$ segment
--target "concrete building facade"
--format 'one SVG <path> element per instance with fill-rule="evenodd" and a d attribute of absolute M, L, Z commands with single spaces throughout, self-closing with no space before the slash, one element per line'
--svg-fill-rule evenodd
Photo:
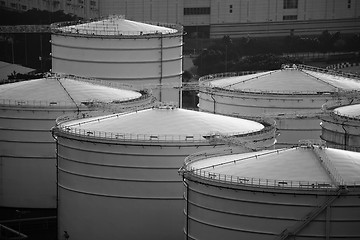
<path fill-rule="evenodd" d="M 24 11 L 33 8 L 43 9 L 51 11 L 64 10 L 64 12 L 74 14 L 87 19 L 107 16 L 113 14 L 123 15 L 128 19 L 138 21 L 155 21 L 180 24 L 186 27 L 196 27 L 194 32 L 203 31 L 212 38 L 219 38 L 227 34 L 232 37 L 261 36 L 282 36 L 291 34 L 302 35 L 318 34 L 325 30 L 333 32 L 340 31 L 344 33 L 360 32 L 360 21 L 356 21 L 360 16 L 360 0 L 319 0 L 315 1 L 309 0 L 198 0 L 194 1 L 190 0 L 23 0 L 0 0 L 0 6 Z"/>

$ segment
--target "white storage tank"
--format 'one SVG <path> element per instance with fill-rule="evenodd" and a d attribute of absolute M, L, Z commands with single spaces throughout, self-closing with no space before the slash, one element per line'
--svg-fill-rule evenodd
<path fill-rule="evenodd" d="M 44 78 L 0 85 L 0 195 L 0 206 L 5 207 L 30 208 L 56 208 L 56 164 L 55 143 L 51 134 L 51 129 L 55 124 L 55 120 L 62 115 L 85 115 L 90 111 L 102 110 L 119 111 L 135 107 L 141 107 L 151 104 L 151 96 L 133 91 L 119 89 L 92 83 L 86 80 L 69 76 L 53 76 Z"/>
<path fill-rule="evenodd" d="M 248 239 L 264 240 L 289 239 L 305 240 L 314 239 L 360 239 L 360 153 L 330 148 L 321 145 L 309 143 L 296 147 L 247 153 L 229 153 L 187 156 L 184 166 L 179 170 L 184 178 L 184 212 L 185 218 L 184 231 L 185 239 L 209 240 L 225 239 L 229 240 Z"/>
<path fill-rule="evenodd" d="M 242 152 L 251 151 L 248 147 L 252 149 L 273 148 L 275 141 L 275 126 L 248 120 L 176 108 L 171 106 L 159 106 L 139 111 L 63 122 L 59 122 L 53 131 L 57 139 L 58 159 L 58 193 L 59 197 L 58 214 L 58 223 L 59 239 L 63 238 L 64 230 L 68 233 L 71 239 L 113 239 L 121 237 L 123 239 L 182 239 L 183 215 L 182 180 L 177 171 L 182 165 L 185 157 L 194 152 L 222 147 L 228 142 L 241 144 L 250 143 L 245 147 L 239 147 Z"/>
<path fill-rule="evenodd" d="M 171 102 L 180 106 L 181 102 L 182 64 L 183 31 L 181 26 L 173 24 L 157 23 L 149 23 L 137 22 L 125 19 L 120 16 L 111 16 L 105 19 L 82 22 L 76 22 L 58 23 L 52 25 L 52 71 L 56 73 L 64 73 L 91 77 L 108 81 L 118 81 L 136 86 L 140 88 L 153 88 L 153 94 L 160 102 Z"/>
<path fill-rule="evenodd" d="M 329 112 L 329 114 L 323 116 L 322 119 L 321 126 L 322 130 L 321 139 L 326 141 L 327 145 L 331 147 L 348 150 L 360 152 L 360 104 L 352 104 L 354 105 L 339 106 L 331 109 L 327 109 Z"/>
<path fill-rule="evenodd" d="M 297 145 L 299 140 L 304 139 L 320 139 L 321 129 L 320 125 L 321 107 L 325 102 L 341 99 L 346 99 L 348 92 L 360 90 L 360 83 L 359 79 L 348 78 L 346 74 L 339 73 L 324 69 L 301 65 L 288 65 L 279 70 L 258 73 L 246 75 L 239 75 L 236 73 L 215 74 L 206 76 L 200 79 L 199 104 L 200 111 L 229 115 L 246 116 L 266 116 L 273 117 L 277 122 L 277 127 L 280 134 L 277 138 L 277 148 Z"/>

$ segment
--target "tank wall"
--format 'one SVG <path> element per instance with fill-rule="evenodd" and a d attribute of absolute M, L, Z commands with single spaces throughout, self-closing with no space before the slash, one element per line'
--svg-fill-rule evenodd
<path fill-rule="evenodd" d="M 43 158 L 39 157 L 29 158 L 22 156 L 14 157 L 4 156 L 0 156 L 1 184 L 0 205 L 4 207 L 27 208 L 56 208 L 56 160 L 52 157 L 45 157 Z"/>
<path fill-rule="evenodd" d="M 207 149 L 213 149 L 213 146 L 188 144 L 188 146 L 174 145 L 141 145 L 105 144 L 65 138 L 58 136 L 59 180 L 59 234 L 68 231 L 71 236 L 77 236 L 71 239 L 97 239 L 100 231 L 103 238 L 109 239 L 113 236 L 127 236 L 123 239 L 182 239 L 183 218 L 182 214 L 183 200 L 182 180 L 177 170 L 182 166 L 185 157 L 192 153 Z M 84 229 L 97 229 L 98 233 L 93 233 Z M 79 216 L 90 221 L 77 221 Z M 99 225 L 98 222 L 107 222 L 107 226 Z M 90 219 L 96 219 L 95 223 Z"/>
<path fill-rule="evenodd" d="M 276 118 L 276 127 L 279 134 L 276 138 L 277 140 L 276 144 L 276 148 L 290 147 L 298 144 L 299 140 L 310 139 L 316 139 L 320 140 L 321 130 L 320 123 L 321 121 L 317 118 Z"/>
<path fill-rule="evenodd" d="M 274 96 L 270 94 L 260 94 L 256 95 L 235 93 L 221 93 L 213 91 L 212 93 L 203 91 L 199 91 L 199 108 L 201 111 L 214 112 L 214 106 L 216 113 L 227 114 L 239 113 L 243 115 L 257 116 L 258 114 L 275 113 L 291 113 L 299 111 L 320 111 L 323 104 L 333 99 L 331 97 L 321 96 L 312 96 L 296 97 L 291 95 L 279 96 Z"/>
<path fill-rule="evenodd" d="M 152 62 L 148 63 L 144 62 L 134 63 L 129 62 L 125 63 L 109 62 L 84 62 L 64 61 L 62 60 L 53 62 L 53 72 L 71 74 L 97 78 L 105 80 L 115 80 L 120 81 L 128 79 L 133 79 L 133 84 L 137 85 L 137 80 L 146 79 L 146 84 L 153 84 L 154 82 L 150 80 L 155 78 L 155 84 L 161 76 L 166 84 L 172 83 L 174 77 L 176 77 L 182 74 L 181 69 L 179 72 L 178 70 L 181 59 L 176 59 L 163 62 L 162 67 Z M 177 82 L 174 86 L 180 86 L 181 82 Z M 61 71 L 56 69 L 65 69 Z"/>
<path fill-rule="evenodd" d="M 178 107 L 182 107 L 182 89 L 180 88 L 165 88 L 163 89 L 159 89 L 153 90 L 154 98 L 155 96 L 157 100 L 163 102 L 168 102 L 176 104 Z M 181 78 L 180 76 L 179 78 Z"/>
<path fill-rule="evenodd" d="M 353 121 L 346 121 L 340 122 L 330 118 L 324 118 L 321 124 L 321 128 L 322 130 L 321 134 L 321 138 L 326 141 L 328 146 L 355 151 L 360 151 L 360 126 L 359 122 Z"/>
<path fill-rule="evenodd" d="M 295 112 L 303 112 L 303 115 L 313 114 L 321 111 L 321 106 L 332 99 L 329 96 L 319 95 L 320 96 L 296 97 L 290 95 L 286 96 L 273 96 L 269 94 L 260 95 L 241 94 L 233 95 L 230 93 L 216 93 L 213 95 L 207 92 L 200 92 L 199 101 L 199 110 L 202 111 L 228 115 L 252 116 L 253 117 L 266 116 L 266 114 L 276 114 L 280 113 L 289 114 L 294 114 L 293 117 L 276 118 L 278 133 L 276 147 L 279 148 L 297 145 L 299 140 L 306 139 L 320 139 L 321 131 L 320 120 L 314 117 L 297 117 Z"/>
<path fill-rule="evenodd" d="M 167 60 L 181 57 L 182 55 L 181 48 L 182 50 L 182 39 L 178 37 L 164 37 L 162 43 L 160 38 L 138 39 L 132 39 L 90 38 L 56 35 L 52 35 L 52 56 L 60 58 L 71 59 L 81 61 L 105 61 L 103 62 L 114 61 L 137 62 L 152 61 L 160 59 L 160 51 L 163 50 L 162 54 L 163 60 Z"/>
<path fill-rule="evenodd" d="M 58 217 L 59 233 L 58 239 L 63 239 L 62 232 L 67 231 L 71 239 L 118 239 L 120 235 L 122 239 L 183 239 L 182 234 L 175 234 L 180 231 L 178 228 L 183 226 L 183 217 L 162 217 L 170 212 L 182 213 L 184 206 L 177 201 L 170 201 L 166 199 L 159 199 L 153 200 L 149 199 L 123 198 L 114 198 L 84 194 L 67 190 L 59 187 L 59 194 L 61 198 L 59 205 Z M 175 237 L 174 234 L 181 236 Z"/>
<path fill-rule="evenodd" d="M 326 195 L 311 194 L 307 195 L 293 194 L 278 194 L 270 192 L 235 190 L 201 184 L 187 181 L 189 185 L 189 191 L 186 199 L 185 212 L 188 208 L 188 216 L 185 215 L 185 222 L 188 221 L 188 235 L 193 239 L 273 239 L 289 226 L 296 224 L 298 220 L 302 219 L 319 205 L 327 199 Z M 357 199 L 359 194 L 343 196 L 333 202 L 328 212 L 329 215 L 324 211 L 299 232 L 295 239 L 313 239 L 316 237 L 325 237 L 326 233 L 326 219 L 329 218 L 330 232 L 330 239 L 343 239 L 347 237 L 351 237 L 355 238 L 360 236 L 360 230 L 355 226 L 359 224 L 360 220 L 360 205 Z M 185 226 L 185 236 L 186 234 L 186 224 Z"/>
<path fill-rule="evenodd" d="M 146 88 L 152 88 L 156 85 L 163 84 L 169 86 L 162 89 L 163 95 L 160 101 L 173 102 L 180 104 L 181 89 L 175 89 L 176 95 L 172 87 L 176 87 L 181 86 L 182 77 L 182 37 L 169 37 L 165 36 L 162 38 L 113 39 L 109 38 L 91 38 L 67 36 L 52 34 L 52 72 L 65 73 L 97 78 L 109 81 L 121 81 L 121 83 L 130 84 L 137 86 L 144 86 L 151 85 Z M 160 93 L 156 98 L 160 99 Z M 160 90 L 155 89 L 155 92 Z"/>
<path fill-rule="evenodd" d="M 102 78 L 112 78 L 116 77 L 120 80 L 123 78 L 144 78 L 160 76 L 161 62 L 163 63 L 162 71 L 163 77 L 182 74 L 182 39 L 178 37 L 159 39 L 161 38 L 137 39 L 107 39 L 75 37 L 52 35 L 52 42 L 53 72 L 68 73 L 78 75 Z M 96 66 L 96 72 L 91 72 L 93 66 Z"/>
<path fill-rule="evenodd" d="M 37 208 L 56 208 L 56 164 L 55 143 L 50 131 L 51 127 L 55 125 L 55 119 L 65 113 L 74 113 L 77 111 L 73 110 L 35 109 L 23 109 L 15 107 L 12 109 L 9 107 L 1 107 L 0 110 L 0 173 L 0 183 L 0 206 L 6 207 Z"/>
<path fill-rule="evenodd" d="M 134 38 L 111 38 L 111 36 L 102 38 L 100 37 L 84 37 L 80 35 L 78 37 L 74 35 L 70 36 L 71 35 L 52 34 L 52 42 L 53 46 L 57 46 L 57 45 L 77 48 L 90 49 L 125 49 L 134 49 L 132 50 L 142 49 L 155 48 L 160 46 L 161 42 L 159 40 L 162 38 L 139 38 L 135 35 Z M 177 36 L 173 37 L 165 35 L 163 37 L 163 47 L 169 47 L 178 46 L 182 44 L 182 37 Z"/>

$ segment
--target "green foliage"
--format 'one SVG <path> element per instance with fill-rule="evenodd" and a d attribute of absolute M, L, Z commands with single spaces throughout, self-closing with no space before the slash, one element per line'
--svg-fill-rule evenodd
<path fill-rule="evenodd" d="M 51 67 L 51 57 L 49 56 L 51 49 L 51 45 L 49 41 L 51 37 L 49 33 L 19 33 L 15 34 L 0 34 L 0 61 L 12 62 L 43 71 L 48 71 Z M 0 9 L 0 25 L 33 25 L 42 24 L 47 25 L 56 22 L 71 21 L 78 20 L 79 18 L 65 13 L 61 11 L 54 12 L 50 12 L 33 9 L 25 12 L 17 12 L 4 9 Z"/>
<path fill-rule="evenodd" d="M 264 70 L 271 70 L 280 69 L 282 64 L 294 63 L 296 64 L 303 63 L 299 60 L 294 58 L 284 57 L 278 55 L 272 54 L 259 54 L 257 55 L 244 57 L 240 59 L 234 60 L 227 62 L 227 72 L 251 71 Z M 209 58 L 209 54 L 205 58 L 199 61 L 199 58 L 195 59 L 194 63 L 198 68 L 198 72 L 200 76 L 204 76 L 204 75 L 216 73 L 225 72 L 225 61 L 219 61 L 218 63 L 214 63 L 214 60 L 211 60 L 211 65 L 206 62 L 207 58 Z"/>
<path fill-rule="evenodd" d="M 9 75 L 8 74 L 8 79 L 11 80 L 23 80 L 36 79 L 44 77 L 45 75 L 44 73 L 40 73 L 36 74 L 32 73 L 27 73 L 21 74 L 23 73 L 16 73 L 14 70 L 14 72 Z"/>
<path fill-rule="evenodd" d="M 199 76 L 222 72 L 262 70 L 268 70 L 279 69 L 283 63 L 303 63 L 298 59 L 283 57 L 283 53 L 319 52 L 350 51 L 358 51 L 360 48 L 360 35 L 343 36 L 338 32 L 332 34 L 325 30 L 321 35 L 313 37 L 288 36 L 283 38 L 258 38 L 254 39 L 249 37 L 232 40 L 229 36 L 225 36 L 221 39 L 214 42 L 214 44 L 203 50 L 197 58 L 193 62 L 197 68 Z"/>
<path fill-rule="evenodd" d="M 183 72 L 182 79 L 182 81 L 185 82 L 189 82 L 191 80 L 193 76 L 191 72 L 186 70 Z"/>
<path fill-rule="evenodd" d="M 63 11 L 51 12 L 34 9 L 29 10 L 25 12 L 16 12 L 3 9 L 0 9 L 0 25 L 23 25 L 46 24 L 50 24 L 55 22 L 72 21 L 80 19 L 74 15 L 66 14 Z"/>

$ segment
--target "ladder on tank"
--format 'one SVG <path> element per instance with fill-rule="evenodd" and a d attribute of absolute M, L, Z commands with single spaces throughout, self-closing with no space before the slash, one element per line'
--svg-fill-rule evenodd
<path fill-rule="evenodd" d="M 299 232 L 313 220 L 326 208 L 332 204 L 339 196 L 347 192 L 345 188 L 343 186 L 339 186 L 337 190 L 335 195 L 333 195 L 329 197 L 320 205 L 307 214 L 300 220 L 295 224 L 292 226 L 287 228 L 280 233 L 279 236 L 275 237 L 274 240 L 284 240 L 288 238 L 288 237 L 295 236 Z"/>
<path fill-rule="evenodd" d="M 305 215 L 302 219 L 292 226 L 288 227 L 281 232 L 278 236 L 273 239 L 276 240 L 284 240 L 291 236 L 296 236 L 297 232 L 298 233 L 313 220 L 322 212 L 336 200 L 339 196 L 347 193 L 347 189 L 344 185 L 344 182 L 342 178 L 325 154 L 323 152 L 325 144 L 320 144 L 319 143 L 317 147 L 311 140 L 309 140 L 300 143 L 307 147 L 312 149 L 314 154 L 316 158 L 329 176 L 331 178 L 333 185 L 337 187 L 335 194 L 330 196 L 321 204 L 317 206 L 311 211 Z"/>

